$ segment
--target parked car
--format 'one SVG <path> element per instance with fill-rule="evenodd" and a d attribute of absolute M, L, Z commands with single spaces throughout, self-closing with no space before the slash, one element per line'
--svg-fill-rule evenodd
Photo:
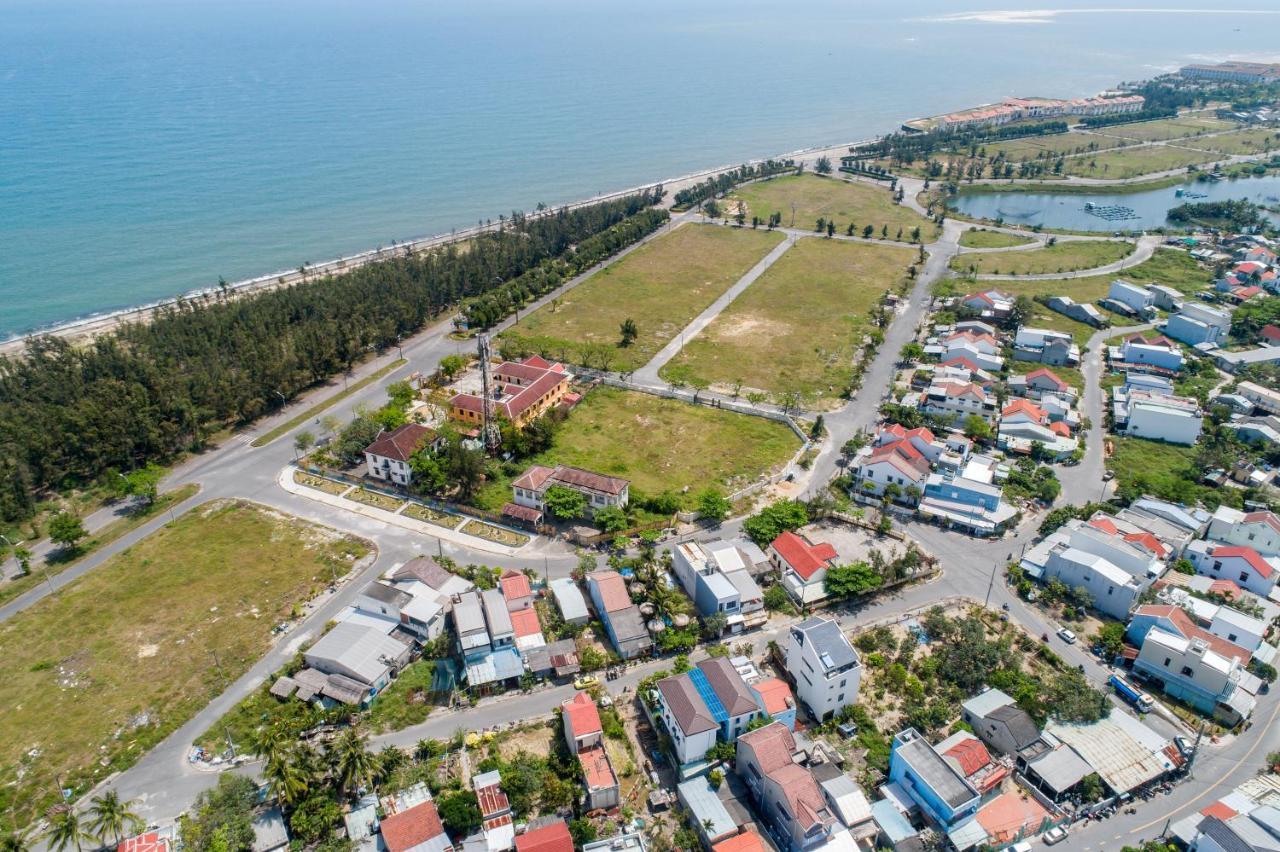
<path fill-rule="evenodd" d="M 573 683 L 574 689 L 583 690 L 599 683 L 598 678 L 592 675 L 588 675 L 577 678 Z"/>
<path fill-rule="evenodd" d="M 1062 826 L 1055 826 L 1041 836 L 1043 841 L 1046 845 L 1053 845 L 1066 839 L 1068 835 L 1067 829 Z"/>
<path fill-rule="evenodd" d="M 1074 644 L 1077 640 L 1076 634 L 1071 630 L 1064 627 L 1059 629 L 1057 632 L 1058 637 L 1068 644 Z"/>

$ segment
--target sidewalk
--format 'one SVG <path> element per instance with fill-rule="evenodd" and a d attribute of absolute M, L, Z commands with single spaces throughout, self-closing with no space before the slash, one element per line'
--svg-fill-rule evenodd
<path fill-rule="evenodd" d="M 284 491 L 352 513 L 357 514 L 433 538 L 437 538 L 458 545 L 462 548 L 509 556 L 519 555 L 523 549 L 535 543 L 537 536 L 529 534 L 529 541 L 519 547 L 511 547 L 451 529 L 406 517 L 398 512 L 392 512 L 346 499 L 298 484 L 294 480 L 294 473 L 299 469 L 293 465 L 287 465 L 278 473 L 277 482 Z M 470 520 L 469 516 L 460 516 L 463 521 Z"/>

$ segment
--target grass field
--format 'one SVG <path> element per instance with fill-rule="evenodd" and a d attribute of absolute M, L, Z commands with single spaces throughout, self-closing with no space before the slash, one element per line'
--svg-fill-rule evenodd
<path fill-rule="evenodd" d="M 1280 132 L 1273 129 L 1264 129 L 1258 128 L 1219 135 L 1199 140 L 1192 140 L 1187 143 L 1189 147 L 1231 155 L 1256 154 L 1280 149 Z"/>
<path fill-rule="evenodd" d="M 1061 331 L 1071 334 L 1077 344 L 1083 347 L 1096 330 L 1091 326 L 1075 321 L 1036 302 L 1026 323 L 1028 327 L 1041 328 Z M 1053 295 L 1071 295 L 1064 291 L 1056 291 Z"/>
<path fill-rule="evenodd" d="M 0 625 L 0 703 L 5 709 L 4 737 L 0 737 L 0 774 L 12 782 L 0 787 L 0 825 L 11 818 L 24 825 L 55 801 L 56 777 L 79 795 L 103 777 L 128 766 L 194 714 L 262 655 L 269 645 L 271 629 L 329 581 L 331 569 L 344 574 L 368 548 L 359 541 L 245 503 L 215 503 L 196 509 L 110 560 L 70 586 Z M 216 651 L 221 675 L 212 656 Z"/>
<path fill-rule="evenodd" d="M 548 305 L 521 320 L 520 324 L 502 335 L 505 341 L 523 345 L 557 359 L 586 363 L 590 346 L 608 352 L 610 369 L 626 370 L 642 366 L 696 316 L 785 238 L 777 232 L 687 224 L 641 247 L 568 292 L 558 304 Z M 628 318 L 637 324 L 638 337 L 629 347 L 620 347 L 620 325 Z"/>
<path fill-rule="evenodd" d="M 1203 498 L 1210 500 L 1213 507 L 1220 501 L 1214 496 L 1215 489 L 1198 484 L 1199 473 L 1195 467 L 1196 448 L 1169 444 L 1132 437 L 1110 436 L 1115 448 L 1113 455 L 1105 461 L 1107 468 L 1115 472 L 1117 488 L 1127 492 L 1149 494 L 1164 499 L 1194 505 L 1197 500 Z"/>
<path fill-rule="evenodd" d="M 987 159 L 993 159 L 1003 152 L 1005 159 L 1017 162 L 1040 159 L 1042 154 L 1048 153 L 1052 155 L 1070 155 L 1115 148 L 1134 143 L 1111 137 L 1077 133 L 1067 133 L 1047 136 L 986 143 L 980 148 L 980 152 L 985 151 Z"/>
<path fill-rule="evenodd" d="M 913 228 L 921 227 L 923 241 L 931 241 L 941 232 L 938 227 L 903 205 L 894 204 L 889 189 L 812 175 L 792 175 L 740 187 L 733 195 L 747 205 L 748 215 L 766 219 L 774 212 L 781 213 L 783 226 L 792 226 L 792 213 L 794 204 L 794 228 L 813 229 L 818 217 L 835 221 L 839 232 L 843 233 L 852 221 L 860 234 L 865 225 L 871 225 L 878 237 L 883 226 L 887 226 L 889 237 L 894 239 L 900 227 L 903 231 L 903 240 L 907 240 Z"/>
<path fill-rule="evenodd" d="M 960 247 L 975 248 L 1002 248 L 1025 245 L 1033 241 L 1031 238 L 995 231 L 978 228 L 964 231 L 961 235 L 959 242 Z"/>
<path fill-rule="evenodd" d="M 807 397 L 835 397 L 850 381 L 852 360 L 869 325 L 868 314 L 886 292 L 905 279 L 905 269 L 917 256 L 910 248 L 833 241 L 808 237 L 797 242 L 695 339 L 686 342 L 684 350 L 665 366 L 661 375 L 669 380 L 701 380 L 713 385 L 731 386 L 740 381 L 744 388 L 779 393 L 798 392 Z"/>
<path fill-rule="evenodd" d="M 1164 146 L 1127 148 L 1106 152 L 1097 155 L 1067 159 L 1065 170 L 1067 174 L 1093 178 L 1114 180 L 1131 178 L 1163 171 L 1183 168 L 1212 161 L 1221 158 L 1216 154 Z"/>
<path fill-rule="evenodd" d="M 718 486 L 728 492 L 752 482 L 763 474 L 779 470 L 799 447 L 800 441 L 785 425 L 769 420 L 613 388 L 597 387 L 576 407 L 556 435 L 553 448 L 485 486 L 477 502 L 486 507 L 499 507 L 510 498 L 510 482 L 530 464 L 566 464 L 632 480 L 632 491 L 651 495 L 688 488 L 691 495 L 708 486 Z"/>
<path fill-rule="evenodd" d="M 1136 141 L 1163 141 L 1185 138 L 1227 130 L 1237 126 L 1234 122 L 1222 120 L 1205 113 L 1199 114 L 1186 114 L 1173 118 L 1100 128 L 1096 132 Z"/>
<path fill-rule="evenodd" d="M 1096 268 L 1121 260 L 1133 252 L 1134 247 L 1132 243 L 1113 241 L 1074 241 L 1061 241 L 1045 248 L 1003 252 L 960 254 L 951 260 L 951 269 L 965 273 L 1019 275 L 1034 274 L 1048 274 Z"/>

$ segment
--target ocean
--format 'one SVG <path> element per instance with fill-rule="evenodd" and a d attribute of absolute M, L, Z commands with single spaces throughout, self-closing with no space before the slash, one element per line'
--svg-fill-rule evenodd
<path fill-rule="evenodd" d="M 0 0 L 0 339 L 10 335 L 360 250 L 475 224 L 477 220 L 805 147 L 856 140 L 894 129 L 902 120 L 1014 95 L 1080 96 L 1196 61 L 1269 58 L 1263 37 L 1280 26 L 1273 0 L 1229 0 L 1230 10 L 1160 0 L 1158 9 L 1098 8 L 1098 0 L 1060 2 L 1050 9 L 992 8 L 981 0 L 816 0 L 806 3 L 657 0 L 633 4 L 580 0 L 449 2 L 290 0 Z"/>

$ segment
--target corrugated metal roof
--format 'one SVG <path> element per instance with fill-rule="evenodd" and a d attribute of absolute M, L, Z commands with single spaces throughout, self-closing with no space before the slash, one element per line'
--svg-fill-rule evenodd
<path fill-rule="evenodd" d="M 1147 746 L 1137 740 L 1109 718 L 1086 725 L 1072 725 L 1050 722 L 1047 729 L 1077 752 L 1114 791 L 1127 792 L 1160 776 L 1166 771 L 1165 761 L 1153 754 Z M 1112 710 L 1113 716 L 1123 711 Z"/>

